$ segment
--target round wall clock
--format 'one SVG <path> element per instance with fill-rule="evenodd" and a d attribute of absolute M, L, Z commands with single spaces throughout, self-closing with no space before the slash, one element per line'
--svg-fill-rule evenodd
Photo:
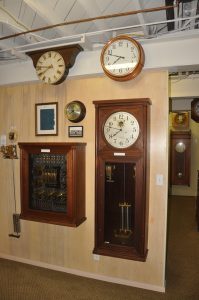
<path fill-rule="evenodd" d="M 68 120 L 75 123 L 79 122 L 83 120 L 86 114 L 86 109 L 85 105 L 81 102 L 76 100 L 77 101 L 73 101 L 67 104 L 65 108 L 65 114 Z"/>
<path fill-rule="evenodd" d="M 137 139 L 139 135 L 139 125 L 137 119 L 130 113 L 124 111 L 120 111 L 112 114 L 107 118 L 103 127 L 104 137 L 108 143 L 112 146 L 116 148 L 126 148 L 134 144 Z"/>
<path fill-rule="evenodd" d="M 41 55 L 37 61 L 36 66 L 36 72 L 39 79 L 44 82 L 48 84 L 57 84 L 62 82 L 65 78 L 67 74 L 66 73 L 66 68 L 64 59 L 60 53 L 56 51 L 47 51 Z"/>
<path fill-rule="evenodd" d="M 191 117 L 194 121 L 199 122 L 199 98 L 195 98 L 191 103 Z"/>
<path fill-rule="evenodd" d="M 102 50 L 101 55 L 101 64 L 104 71 L 107 76 L 114 80 L 119 81 L 124 81 L 129 80 L 136 77 L 141 71 L 143 67 L 145 58 L 143 49 L 141 45 L 135 40 L 128 36 L 122 35 L 112 39 L 106 44 Z"/>

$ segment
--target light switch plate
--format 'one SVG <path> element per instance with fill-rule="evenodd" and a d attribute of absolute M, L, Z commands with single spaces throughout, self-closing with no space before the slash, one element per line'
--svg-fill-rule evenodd
<path fill-rule="evenodd" d="M 161 186 L 163 185 L 163 175 L 161 174 L 156 174 L 156 185 Z"/>

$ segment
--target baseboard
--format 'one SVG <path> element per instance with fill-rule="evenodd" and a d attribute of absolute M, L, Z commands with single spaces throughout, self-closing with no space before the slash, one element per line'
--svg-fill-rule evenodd
<path fill-rule="evenodd" d="M 138 282 L 134 281 L 130 281 L 125 279 L 112 277 L 107 276 L 88 272 L 83 271 L 69 268 L 61 267 L 62 266 L 53 265 L 42 262 L 27 259 L 14 256 L 8 255 L 1 253 L 0 254 L 0 258 L 11 260 L 31 265 L 45 268 L 53 270 L 67 273 L 75 275 L 89 278 L 103 281 L 113 283 L 129 286 L 143 289 L 155 291 L 164 293 L 165 291 L 165 287 L 148 284 Z"/>

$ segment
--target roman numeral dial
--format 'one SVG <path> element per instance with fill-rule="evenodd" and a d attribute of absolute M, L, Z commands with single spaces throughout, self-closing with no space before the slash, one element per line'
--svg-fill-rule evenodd
<path fill-rule="evenodd" d="M 36 67 L 36 72 L 39 79 L 48 84 L 57 84 L 62 78 L 65 74 L 66 69 L 65 62 L 62 56 L 59 52 L 53 51 L 48 51 L 41 55 L 37 62 Z"/>

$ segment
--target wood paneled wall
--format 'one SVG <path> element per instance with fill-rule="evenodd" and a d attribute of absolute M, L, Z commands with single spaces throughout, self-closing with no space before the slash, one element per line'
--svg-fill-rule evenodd
<path fill-rule="evenodd" d="M 18 142 L 44 142 L 48 141 L 75 142 L 86 142 L 86 212 L 87 220 L 77 228 L 72 228 L 28 221 L 21 221 L 22 230 L 20 239 L 14 239 L 7 236 L 12 230 L 12 215 L 14 208 L 13 198 L 12 161 L 0 158 L 0 187 L 1 191 L 0 206 L 0 253 L 14 256 L 87 272 L 164 287 L 164 280 L 167 203 L 168 144 L 168 74 L 164 71 L 152 71 L 143 73 L 135 79 L 127 82 L 115 82 L 105 77 L 70 79 L 57 86 L 47 86 L 43 84 L 32 84 L 4 87 L 0 88 L 0 134 L 8 134 L 11 126 L 15 127 L 18 133 Z M 93 100 L 140 98 L 151 97 L 152 104 L 151 108 L 150 179 L 149 222 L 149 241 L 148 245 L 149 251 L 146 263 L 101 256 L 99 261 L 94 261 L 92 253 L 94 245 L 94 214 L 95 138 L 94 126 L 95 122 L 95 114 Z M 59 135 L 55 137 L 35 137 L 35 103 L 54 102 L 58 102 L 58 113 Z M 77 139 L 67 138 L 68 125 L 73 125 L 64 118 L 64 106 L 72 100 L 80 100 L 86 105 L 87 113 L 86 118 L 79 124 L 84 126 L 84 137 Z M 14 160 L 14 165 L 17 205 L 17 211 L 20 213 L 19 160 Z M 156 186 L 156 174 L 162 174 L 164 178 L 163 186 Z"/>

